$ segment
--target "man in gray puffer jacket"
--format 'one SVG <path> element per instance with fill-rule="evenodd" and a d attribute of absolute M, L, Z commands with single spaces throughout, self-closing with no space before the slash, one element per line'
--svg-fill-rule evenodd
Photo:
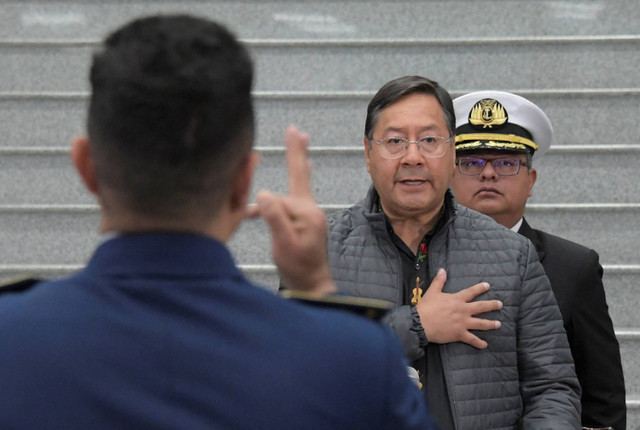
<path fill-rule="evenodd" d="M 373 184 L 365 200 L 348 209 L 329 215 L 329 257 L 333 277 L 340 291 L 351 295 L 385 300 L 395 306 L 386 321 L 396 332 L 419 375 L 421 385 L 441 429 L 580 429 L 580 391 L 560 313 L 535 249 L 529 241 L 494 222 L 490 218 L 456 204 L 448 188 L 455 160 L 452 138 L 455 122 L 451 98 L 446 90 L 433 81 L 418 76 L 408 76 L 391 81 L 381 88 L 369 104 L 364 141 L 367 165 Z"/>

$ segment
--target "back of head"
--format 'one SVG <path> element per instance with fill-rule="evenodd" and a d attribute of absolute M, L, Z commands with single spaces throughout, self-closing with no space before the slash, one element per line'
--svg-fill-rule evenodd
<path fill-rule="evenodd" d="M 420 93 L 432 95 L 437 99 L 441 107 L 450 135 L 452 137 L 455 129 L 455 116 L 451 97 L 447 90 L 440 86 L 437 82 L 421 76 L 405 76 L 390 81 L 380 88 L 370 102 L 368 106 L 364 132 L 366 137 L 371 140 L 378 121 L 379 116 L 382 110 L 406 96 L 416 93 Z"/>
<path fill-rule="evenodd" d="M 253 111 L 251 95 L 253 68 L 248 52 L 226 28 L 211 21 L 184 15 L 142 17 L 122 27 L 107 37 L 102 50 L 94 56 L 90 77 L 92 89 L 88 121 L 88 130 L 99 189 L 108 190 L 113 203 L 132 213 L 159 218 L 174 218 L 198 212 L 215 213 L 228 190 L 236 168 L 250 150 L 253 142 Z"/>

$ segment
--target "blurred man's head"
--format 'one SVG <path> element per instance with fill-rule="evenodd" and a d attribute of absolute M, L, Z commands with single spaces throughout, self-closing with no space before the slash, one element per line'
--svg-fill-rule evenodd
<path fill-rule="evenodd" d="M 456 114 L 456 162 L 457 166 L 452 183 L 452 188 L 459 203 L 490 216 L 499 223 L 509 228 L 513 226 L 523 217 L 527 200 L 531 195 L 537 176 L 536 170 L 532 168 L 532 159 L 538 159 L 550 147 L 552 131 L 549 119 L 540 108 L 525 98 L 509 93 L 497 91 L 482 91 L 461 96 L 453 101 Z"/>
<path fill-rule="evenodd" d="M 371 100 L 367 113 L 364 142 L 367 167 L 379 196 L 382 207 L 389 217 L 400 219 L 420 217 L 437 213 L 441 207 L 454 167 L 453 134 L 455 120 L 451 98 L 446 90 L 436 82 L 417 76 L 407 76 L 390 81 L 384 85 Z"/>
<path fill-rule="evenodd" d="M 92 90 L 88 119 L 88 134 L 93 180 L 83 177 L 90 190 L 98 195 L 104 212 L 122 213 L 154 219 L 178 220 L 185 217 L 206 217 L 217 213 L 225 205 L 234 185 L 235 176 L 251 151 L 254 129 L 251 93 L 253 74 L 252 62 L 246 50 L 229 31 L 214 22 L 189 16 L 154 16 L 133 21 L 108 36 L 101 50 L 94 57 L 90 77 Z"/>

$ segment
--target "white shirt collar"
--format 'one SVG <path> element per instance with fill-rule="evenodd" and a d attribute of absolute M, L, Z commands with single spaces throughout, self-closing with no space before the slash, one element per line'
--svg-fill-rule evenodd
<path fill-rule="evenodd" d="M 521 218 L 514 226 L 509 229 L 517 233 L 519 230 L 523 222 L 523 218 Z"/>

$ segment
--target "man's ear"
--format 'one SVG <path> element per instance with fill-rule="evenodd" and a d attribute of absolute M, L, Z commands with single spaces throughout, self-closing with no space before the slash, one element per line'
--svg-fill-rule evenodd
<path fill-rule="evenodd" d="M 371 173 L 370 168 L 370 158 L 371 144 L 365 135 L 364 140 L 365 160 L 366 160 L 367 168 L 368 173 Z"/>
<path fill-rule="evenodd" d="M 532 197 L 532 190 L 536 181 L 537 177 L 537 172 L 534 168 L 530 168 L 528 178 L 529 176 L 529 186 L 528 197 Z"/>
<path fill-rule="evenodd" d="M 454 173 L 457 167 L 456 160 L 457 162 L 457 154 L 455 145 L 455 141 L 451 143 L 452 158 L 454 170 Z"/>
<path fill-rule="evenodd" d="M 92 194 L 97 194 L 98 185 L 97 184 L 94 165 L 89 148 L 89 139 L 85 136 L 75 138 L 72 142 L 71 153 L 71 159 L 85 186 Z"/>
<path fill-rule="evenodd" d="M 240 210 L 244 212 L 248 201 L 255 169 L 260 160 L 260 155 L 252 149 L 238 167 L 237 173 L 234 180 L 230 200 L 230 206 L 233 211 Z"/>

